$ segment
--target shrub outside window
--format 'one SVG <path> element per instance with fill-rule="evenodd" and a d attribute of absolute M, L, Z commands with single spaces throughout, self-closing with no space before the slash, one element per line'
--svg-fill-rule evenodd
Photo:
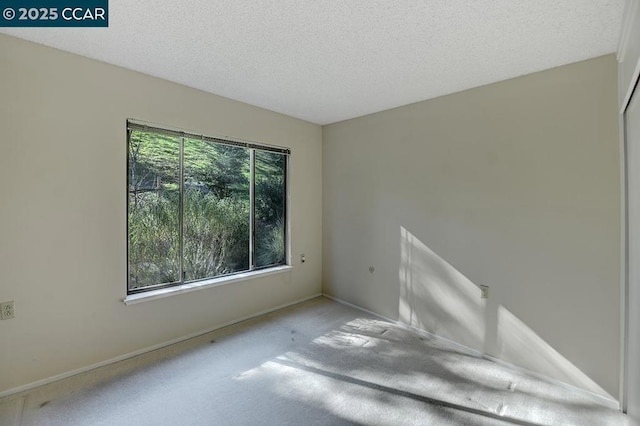
<path fill-rule="evenodd" d="M 128 164 L 128 295 L 150 290 L 286 264 L 287 254 L 287 179 L 288 149 L 240 141 L 230 140 L 159 128 L 128 120 L 127 125 Z"/>

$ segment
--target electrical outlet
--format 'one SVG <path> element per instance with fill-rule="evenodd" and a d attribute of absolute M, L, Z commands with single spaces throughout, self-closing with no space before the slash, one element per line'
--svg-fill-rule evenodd
<path fill-rule="evenodd" d="M 489 287 L 485 285 L 480 285 L 481 295 L 481 299 L 488 299 L 489 293 Z"/>
<path fill-rule="evenodd" d="M 14 318 L 14 301 L 10 301 L 6 302 L 0 303 L 0 320 L 5 320 L 9 319 Z"/>

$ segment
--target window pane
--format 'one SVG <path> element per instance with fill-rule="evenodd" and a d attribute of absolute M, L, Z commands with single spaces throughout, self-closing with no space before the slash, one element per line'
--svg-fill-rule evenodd
<path fill-rule="evenodd" d="M 285 246 L 285 211 L 286 189 L 285 183 L 286 163 L 286 157 L 280 154 L 256 150 L 255 158 L 255 228 L 256 236 L 255 243 L 256 267 L 262 267 L 272 265 L 284 264 L 286 255 Z"/>
<path fill-rule="evenodd" d="M 129 140 L 128 212 L 129 276 L 129 289 L 133 289 L 178 281 L 180 277 L 179 209 L 179 155 L 180 147 L 178 138 L 139 131 L 132 131 Z"/>
<path fill-rule="evenodd" d="M 185 280 L 195 280 L 222 275 L 249 269 L 249 207 L 249 151 L 245 148 L 210 143 L 199 140 L 185 138 L 184 143 L 184 224 L 183 231 Z"/>

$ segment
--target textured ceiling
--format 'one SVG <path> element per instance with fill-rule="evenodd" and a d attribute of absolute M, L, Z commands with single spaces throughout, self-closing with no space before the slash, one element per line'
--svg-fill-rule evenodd
<path fill-rule="evenodd" d="M 114 64 L 320 124 L 331 123 L 614 52 L 621 26 L 624 0 L 226 0 L 109 0 L 109 28 L 0 28 L 1 32 Z"/>

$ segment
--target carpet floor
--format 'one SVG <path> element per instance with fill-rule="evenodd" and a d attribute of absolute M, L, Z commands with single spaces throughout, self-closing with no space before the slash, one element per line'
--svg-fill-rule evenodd
<path fill-rule="evenodd" d="M 476 357 L 441 341 L 420 335 L 357 309 L 320 297 L 304 303 L 212 332 L 190 340 L 18 394 L 0 399 L 0 424 L 4 426 L 81 426 L 210 425 L 615 425 L 627 425 L 627 419 L 604 399 Z"/>

